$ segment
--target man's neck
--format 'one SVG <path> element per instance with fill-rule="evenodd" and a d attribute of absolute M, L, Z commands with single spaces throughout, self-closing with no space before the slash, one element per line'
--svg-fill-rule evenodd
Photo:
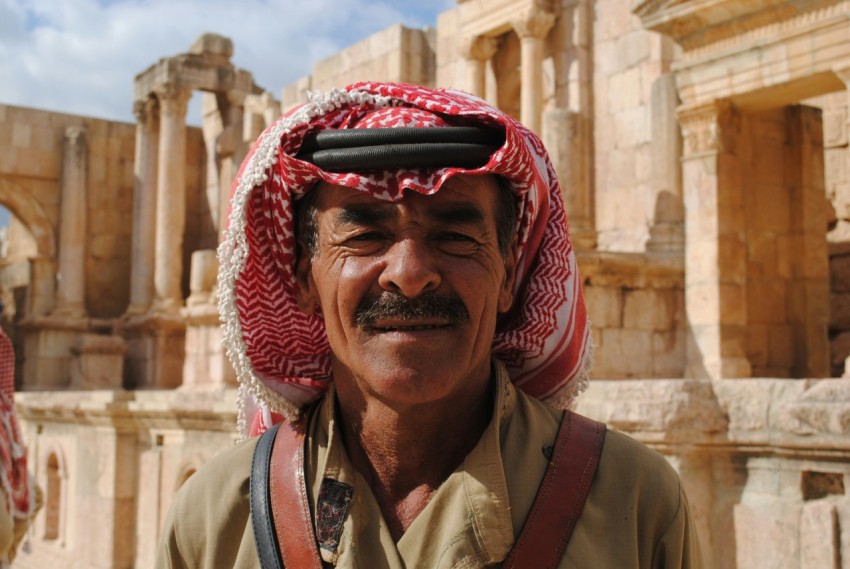
<path fill-rule="evenodd" d="M 373 398 L 364 397 L 340 396 L 337 400 L 341 434 L 352 464 L 368 483 L 380 507 L 393 539 L 397 542 L 420 512 L 424 509 L 433 493 L 463 461 L 476 444 L 489 423 L 492 411 L 492 390 L 489 382 L 479 394 L 468 394 L 453 401 L 443 401 L 401 409 L 391 407 Z"/>

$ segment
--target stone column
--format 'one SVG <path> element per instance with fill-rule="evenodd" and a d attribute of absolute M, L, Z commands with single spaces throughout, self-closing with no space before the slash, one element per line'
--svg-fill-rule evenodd
<path fill-rule="evenodd" d="M 826 193 L 824 172 L 823 125 L 820 109 L 793 105 L 785 110 L 787 136 L 785 145 L 784 168 L 789 195 L 790 224 L 788 248 L 792 250 L 798 261 L 791 264 L 791 272 L 786 291 L 786 311 L 793 335 L 794 353 L 792 376 L 802 378 L 830 377 L 829 333 L 830 289 L 829 251 L 825 233 L 826 217 L 824 204 Z"/>
<path fill-rule="evenodd" d="M 681 253 L 684 247 L 684 211 L 682 199 L 681 164 L 680 159 L 682 148 L 680 129 L 675 117 L 678 99 L 674 78 L 672 74 L 665 74 L 653 82 L 651 95 L 652 129 L 652 186 L 650 210 L 652 214 L 652 225 L 650 229 L 650 238 L 647 243 L 647 250 Z"/>
<path fill-rule="evenodd" d="M 593 11 L 587 0 L 565 0 L 561 5 L 560 13 L 551 33 L 554 69 L 554 103 L 542 112 L 541 136 L 557 173 L 568 217 L 571 238 L 577 249 L 590 250 L 596 247 L 594 182 L 593 169 L 594 160 L 593 149 L 592 35 Z"/>
<path fill-rule="evenodd" d="M 137 101 L 133 108 L 137 119 L 134 164 L 135 185 L 134 190 L 132 246 L 131 255 L 131 279 L 130 302 L 127 312 L 128 316 L 142 314 L 150 307 L 153 297 L 154 254 L 155 243 L 157 191 L 158 111 L 155 98 L 142 101 Z"/>
<path fill-rule="evenodd" d="M 185 114 L 191 91 L 171 85 L 166 85 L 156 91 L 160 107 L 160 134 L 157 175 L 154 287 L 155 296 L 153 306 L 154 313 L 176 314 L 182 305 L 182 292 L 181 285 L 186 193 L 185 182 L 186 140 Z"/>
<path fill-rule="evenodd" d="M 86 313 L 85 308 L 85 256 L 87 199 L 86 194 L 86 168 L 87 156 L 86 133 L 85 128 L 73 126 L 66 129 L 63 142 L 63 150 L 58 267 L 58 282 L 55 308 L 52 314 L 64 317 L 84 317 Z"/>
<path fill-rule="evenodd" d="M 521 102 L 520 115 L 522 123 L 535 133 L 540 133 L 542 104 L 543 98 L 543 78 L 542 65 L 544 41 L 547 34 L 554 24 L 555 18 L 553 14 L 535 9 L 530 9 L 525 11 L 510 23 L 520 38 L 521 60 Z"/>
<path fill-rule="evenodd" d="M 466 61 L 467 73 L 467 89 L 472 93 L 482 98 L 486 98 L 486 64 L 495 54 L 498 48 L 498 41 L 494 37 L 477 36 L 468 38 L 461 44 L 461 52 Z"/>
<path fill-rule="evenodd" d="M 746 285 L 747 281 L 745 219 L 741 178 L 743 167 L 735 151 L 740 131 L 740 116 L 730 103 L 721 101 L 694 108 L 683 109 L 678 116 L 684 134 L 683 179 L 685 212 L 685 301 L 690 337 L 687 345 L 687 377 L 713 379 L 751 376 L 751 366 L 746 356 L 747 330 Z"/>
<path fill-rule="evenodd" d="M 56 262 L 54 258 L 45 256 L 38 256 L 29 258 L 30 268 L 30 287 L 26 312 L 30 316 L 46 316 L 55 308 L 56 293 Z"/>

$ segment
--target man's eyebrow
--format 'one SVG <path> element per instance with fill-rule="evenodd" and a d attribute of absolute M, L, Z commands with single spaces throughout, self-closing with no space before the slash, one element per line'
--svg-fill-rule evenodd
<path fill-rule="evenodd" d="M 336 217 L 336 221 L 343 224 L 364 225 L 373 225 L 383 223 L 391 220 L 394 216 L 394 211 L 389 208 L 376 207 L 374 204 L 351 204 L 342 207 Z"/>
<path fill-rule="evenodd" d="M 473 203 L 454 203 L 429 210 L 428 216 L 437 221 L 448 224 L 486 225 L 486 219 L 483 211 Z"/>

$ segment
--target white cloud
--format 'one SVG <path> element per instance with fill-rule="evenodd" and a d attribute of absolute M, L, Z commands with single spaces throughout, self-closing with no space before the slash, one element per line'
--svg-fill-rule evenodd
<path fill-rule="evenodd" d="M 256 82 L 276 94 L 281 87 L 308 73 L 313 63 L 337 50 L 397 22 L 416 27 L 435 24 L 437 13 L 454 5 L 452 0 L 422 0 L 413 4 L 402 0 L 245 0 L 241 1 L 211 0 L 0 0 L 0 102 L 121 120 L 132 121 L 132 77 L 161 58 L 187 51 L 192 42 L 203 32 L 215 32 L 234 39 L 234 64 L 253 73 Z"/>

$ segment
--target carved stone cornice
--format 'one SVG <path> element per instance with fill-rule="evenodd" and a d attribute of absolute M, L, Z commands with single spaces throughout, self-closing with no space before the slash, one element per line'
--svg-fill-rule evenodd
<path fill-rule="evenodd" d="M 494 56 L 498 49 L 499 42 L 497 38 L 485 36 L 476 36 L 466 38 L 461 42 L 460 49 L 461 54 L 465 59 L 469 60 L 485 62 Z"/>
<path fill-rule="evenodd" d="M 553 27 L 556 19 L 554 14 L 534 8 L 527 8 L 511 19 L 511 25 L 520 38 L 530 38 L 543 39 Z"/>
<path fill-rule="evenodd" d="M 678 111 L 677 117 L 682 129 L 685 157 L 710 152 L 729 152 L 734 151 L 738 132 L 740 128 L 740 115 L 730 101 L 721 100 L 697 107 L 685 108 Z"/>
<path fill-rule="evenodd" d="M 744 42 L 753 41 L 752 34 L 766 37 L 775 36 L 787 29 L 795 30 L 814 21 L 830 18 L 840 13 L 846 13 L 849 6 L 847 0 L 809 0 L 801 2 L 766 0 L 644 0 L 632 10 L 641 20 L 645 28 L 670 36 L 687 50 L 700 48 L 706 45 L 726 41 Z"/>

